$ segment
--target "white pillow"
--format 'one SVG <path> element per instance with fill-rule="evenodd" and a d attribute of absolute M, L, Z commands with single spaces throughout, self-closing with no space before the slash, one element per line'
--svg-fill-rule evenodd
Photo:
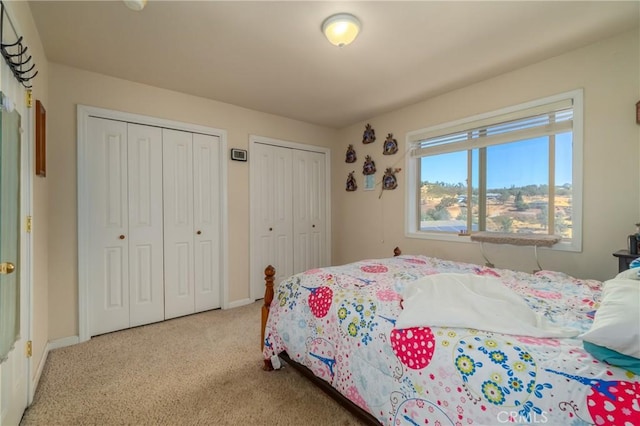
<path fill-rule="evenodd" d="M 618 279 L 622 278 L 623 279 L 629 279 L 640 280 L 640 268 L 631 268 L 633 269 L 628 269 L 619 273 L 615 278 Z"/>
<path fill-rule="evenodd" d="M 597 310 L 590 330 L 580 336 L 584 340 L 636 358 L 640 358 L 640 284 L 636 279 L 620 278 L 615 278 L 604 283 L 603 297 L 600 306 Z"/>

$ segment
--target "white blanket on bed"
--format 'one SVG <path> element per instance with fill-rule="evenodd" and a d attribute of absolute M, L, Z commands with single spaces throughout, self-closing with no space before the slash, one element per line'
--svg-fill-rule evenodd
<path fill-rule="evenodd" d="M 396 327 L 403 328 L 426 326 L 436 326 L 470 328 L 507 334 L 537 337 L 576 337 L 581 331 L 556 325 L 542 315 L 532 310 L 522 297 L 507 287 L 497 278 L 471 274 L 443 273 L 427 276 L 407 285 L 403 292 L 403 309 L 396 322 Z"/>

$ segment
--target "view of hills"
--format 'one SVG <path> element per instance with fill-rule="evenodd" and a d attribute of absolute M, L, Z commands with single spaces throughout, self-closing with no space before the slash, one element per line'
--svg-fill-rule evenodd
<path fill-rule="evenodd" d="M 549 232 L 549 185 L 530 185 L 519 187 L 489 189 L 486 194 L 486 230 L 496 232 L 557 234 L 565 238 L 572 238 L 572 187 L 568 184 L 554 187 L 554 199 L 553 232 Z M 463 232 L 467 230 L 467 217 L 470 207 L 472 214 L 472 230 L 479 230 L 478 223 L 479 201 L 477 188 L 472 189 L 471 203 L 467 203 L 468 194 L 467 187 L 462 184 L 451 184 L 443 182 L 425 182 L 421 186 L 420 204 L 421 224 L 420 229 L 424 231 L 431 230 L 454 232 Z"/>

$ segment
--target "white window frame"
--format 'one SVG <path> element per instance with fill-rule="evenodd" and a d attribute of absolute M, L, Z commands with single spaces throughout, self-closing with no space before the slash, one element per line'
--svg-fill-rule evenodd
<path fill-rule="evenodd" d="M 418 230 L 420 180 L 418 163 L 420 158 L 411 155 L 412 150 L 416 148 L 417 143 L 428 138 L 444 135 L 470 128 L 477 127 L 478 123 L 492 124 L 504 121 L 505 117 L 516 116 L 523 111 L 568 100 L 573 101 L 573 121 L 572 132 L 573 140 L 572 163 L 572 240 L 563 240 L 552 247 L 553 250 L 582 252 L 582 217 L 583 167 L 583 89 L 574 90 L 489 112 L 421 129 L 407 133 L 406 138 L 407 153 L 406 158 L 407 182 L 405 200 L 405 236 L 409 238 L 462 242 L 471 242 L 470 237 L 449 233 Z"/>

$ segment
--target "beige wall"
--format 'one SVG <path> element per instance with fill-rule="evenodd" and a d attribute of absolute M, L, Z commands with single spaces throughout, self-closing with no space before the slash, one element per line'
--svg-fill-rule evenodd
<path fill-rule="evenodd" d="M 585 95 L 583 253 L 573 253 L 541 250 L 539 257 L 544 268 L 560 270 L 577 276 L 605 279 L 616 273 L 617 263 L 610 253 L 622 247 L 640 217 L 640 174 L 638 170 L 640 127 L 635 124 L 634 105 L 640 98 L 638 32 L 624 34 L 552 59 L 539 63 L 337 131 L 204 99 L 103 76 L 55 64 L 49 64 L 50 101 L 48 107 L 49 133 L 49 262 L 49 340 L 78 335 L 77 304 L 76 104 L 83 104 L 220 128 L 228 132 L 228 147 L 247 148 L 249 134 L 330 147 L 333 141 L 340 141 L 332 148 L 332 219 L 333 263 L 343 263 L 366 257 L 388 256 L 397 244 L 406 253 L 421 253 L 455 260 L 483 263 L 477 244 L 409 239 L 404 236 L 404 171 L 399 173 L 399 188 L 393 191 L 363 191 L 361 170 L 363 157 L 369 153 L 376 161 L 380 178 L 385 167 L 405 167 L 402 155 L 382 156 L 382 142 L 388 133 L 393 133 L 404 152 L 406 132 L 582 87 Z M 229 294 L 231 302 L 248 297 L 249 202 L 248 195 L 248 164 L 229 161 L 228 165 L 229 199 Z M 497 266 L 530 271 L 536 266 L 531 249 L 494 245 L 488 252 Z M 367 121 L 377 130 L 378 142 L 364 146 L 360 140 Z M 344 190 L 347 173 L 355 169 L 360 189 L 353 194 Z M 355 144 L 359 161 L 351 166 L 343 161 L 348 143 Z"/>
<path fill-rule="evenodd" d="M 376 162 L 379 180 L 385 168 L 392 166 L 405 168 L 403 153 L 407 132 L 579 88 L 584 88 L 584 108 L 583 253 L 539 250 L 542 267 L 566 272 L 574 276 L 607 279 L 617 273 L 617 261 L 611 253 L 626 246 L 626 237 L 635 230 L 634 224 L 640 220 L 640 184 L 639 161 L 640 127 L 635 121 L 635 104 L 640 98 L 640 59 L 639 34 L 636 30 L 545 61 L 357 124 L 340 131 L 342 145 L 333 149 L 333 261 L 340 264 L 361 258 L 390 256 L 395 246 L 400 246 L 405 253 L 417 253 L 466 262 L 484 263 L 477 243 L 451 242 L 414 239 L 404 237 L 405 170 L 398 174 L 399 185 L 396 190 L 384 192 L 380 199 L 379 185 L 375 191 L 363 191 L 362 161 L 368 153 Z M 499 267 L 530 271 L 536 267 L 532 247 L 485 246 L 490 259 Z M 382 145 L 387 133 L 393 133 L 400 145 L 400 153 L 393 156 L 382 156 Z M 363 130 L 367 121 L 376 130 L 377 141 L 369 146 L 361 143 Z M 349 194 L 344 189 L 348 172 L 355 171 L 360 189 Z M 344 157 L 348 143 L 354 144 L 359 161 L 353 165 L 345 163 Z M 427 68 L 424 77 L 429 78 Z"/>
<path fill-rule="evenodd" d="M 33 218 L 32 239 L 32 250 L 33 272 L 31 286 L 32 302 L 33 306 L 30 337 L 33 344 L 33 353 L 31 373 L 31 380 L 35 379 L 41 365 L 48 340 L 48 255 L 47 247 L 48 243 L 48 178 L 37 177 L 32 174 L 33 185 L 31 214 Z M 34 105 L 37 98 L 48 110 L 48 63 L 27 2 L 5 2 L 6 6 L 14 19 L 19 32 L 23 37 L 38 71 L 38 75 L 32 80 Z M 31 117 L 27 123 L 35 123 L 33 107 L 30 111 Z M 33 145 L 33 140 L 27 141 Z"/>
<path fill-rule="evenodd" d="M 337 138 L 335 130 L 242 108 L 231 105 L 126 81 L 51 63 L 49 67 L 50 78 L 49 137 L 50 222 L 49 257 L 49 339 L 53 340 L 78 335 L 77 227 L 76 105 L 81 104 L 212 127 L 227 130 L 227 148 L 248 149 L 249 134 L 327 147 Z M 229 302 L 238 301 L 249 297 L 249 210 L 248 163 L 228 161 Z"/>

